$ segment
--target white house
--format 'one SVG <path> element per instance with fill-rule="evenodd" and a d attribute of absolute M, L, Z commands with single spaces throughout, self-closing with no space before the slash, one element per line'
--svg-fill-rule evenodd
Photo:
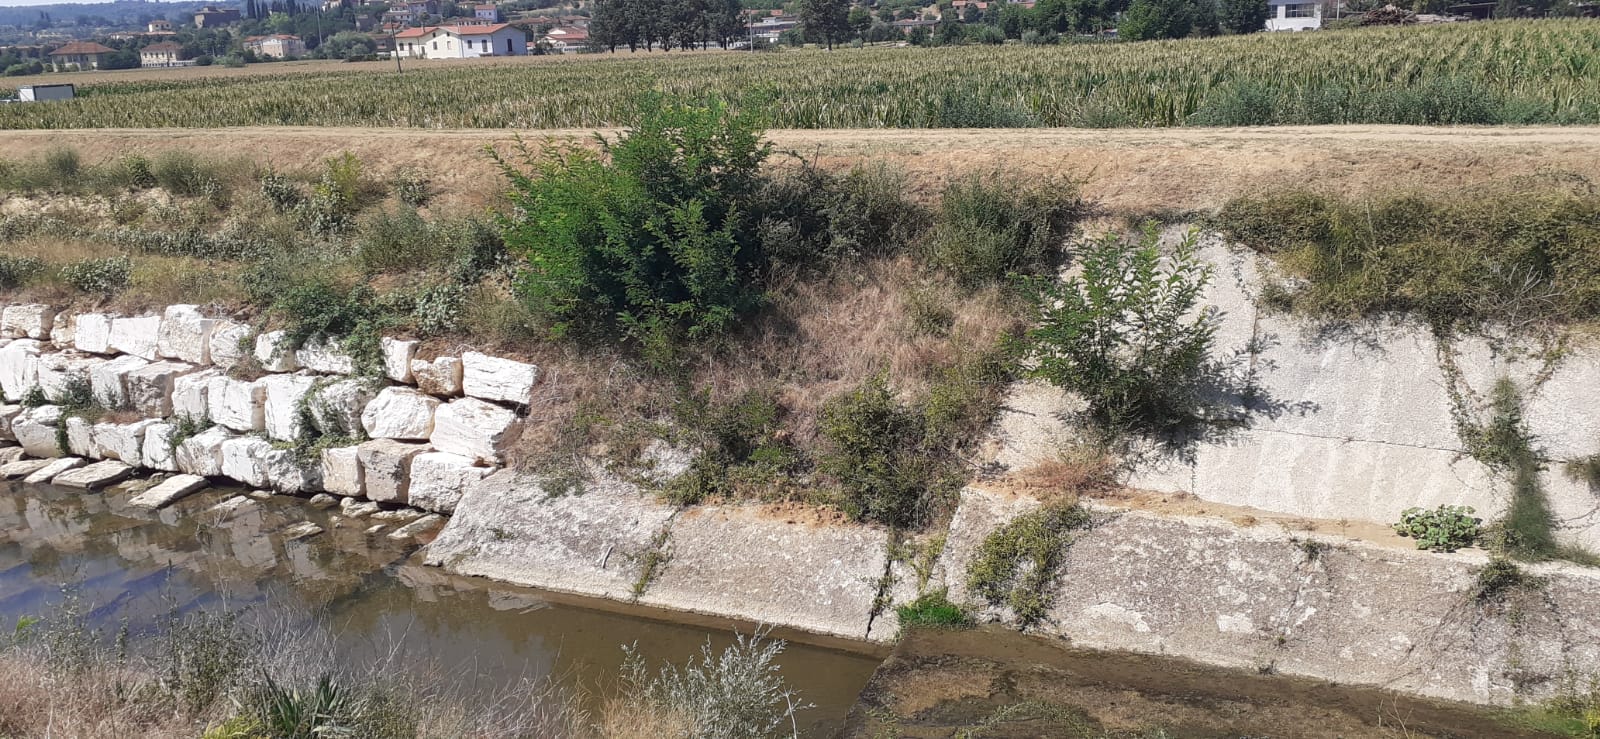
<path fill-rule="evenodd" d="M 571 27 L 557 27 L 551 29 L 541 40 L 550 46 L 553 51 L 564 53 L 580 52 L 587 48 L 589 37 L 587 29 Z"/>
<path fill-rule="evenodd" d="M 179 60 L 183 47 L 178 43 L 171 41 L 163 41 L 146 46 L 140 50 L 141 68 L 189 66 L 194 62 Z"/>
<path fill-rule="evenodd" d="M 405 30 L 395 35 L 397 48 L 395 53 L 408 58 L 435 59 L 522 55 L 527 53 L 527 36 L 524 31 L 508 24 L 422 27 Z"/>
<path fill-rule="evenodd" d="M 1269 17 L 1266 23 L 1266 31 L 1290 31 L 1313 30 L 1320 28 L 1322 23 L 1322 2 L 1306 2 L 1302 0 L 1268 0 Z"/>

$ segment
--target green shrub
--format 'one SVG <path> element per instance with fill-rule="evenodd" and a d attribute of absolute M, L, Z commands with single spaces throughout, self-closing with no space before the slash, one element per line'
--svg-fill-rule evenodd
<path fill-rule="evenodd" d="M 1165 261 L 1153 225 L 1135 241 L 1113 234 L 1083 243 L 1078 258 L 1082 273 L 1066 281 L 1038 280 L 1033 295 L 1037 325 L 1026 336 L 1027 349 L 1035 364 L 1031 374 L 1084 396 L 1092 419 L 1106 428 L 1155 432 L 1170 430 L 1196 420 L 1202 403 L 1200 393 L 1208 372 L 1208 357 L 1215 329 L 1213 309 L 1196 309 L 1210 271 L 1192 252 L 1196 236 L 1191 233 Z"/>
<path fill-rule="evenodd" d="M 844 176 L 835 176 L 809 163 L 768 178 L 751 207 L 757 224 L 765 260 L 801 271 L 823 271 L 843 261 L 884 256 L 900 252 L 927 228 L 927 210 L 907 197 L 904 173 L 882 166 L 857 166 Z"/>
<path fill-rule="evenodd" d="M 1078 504 L 1055 503 L 1019 517 L 988 534 L 966 572 L 969 591 L 992 606 L 1007 606 L 1011 608 L 1020 626 L 1025 628 L 1035 624 L 1046 616 L 1053 602 L 1053 591 L 1065 551 L 1071 542 L 1071 532 L 1089 527 L 1091 523 L 1090 515 Z"/>
<path fill-rule="evenodd" d="M 413 209 L 405 208 L 393 213 L 383 209 L 364 220 L 355 238 L 355 262 L 367 271 L 401 271 L 426 269 L 440 262 L 446 255 L 446 246 L 435 235 L 434 228 Z"/>
<path fill-rule="evenodd" d="M 467 288 L 457 283 L 447 282 L 433 285 L 425 288 L 417 294 L 412 312 L 412 319 L 419 333 L 428 336 L 436 336 L 454 331 L 461 321 L 463 308 L 467 297 Z"/>
<path fill-rule="evenodd" d="M 432 192 L 430 183 L 423 173 L 408 169 L 397 173 L 395 181 L 395 189 L 397 198 L 403 203 L 413 208 L 424 208 L 432 198 Z"/>
<path fill-rule="evenodd" d="M 653 97 L 642 106 L 638 124 L 604 149 L 610 161 L 587 149 L 551 147 L 537 157 L 525 152 L 528 172 L 501 161 L 516 214 L 506 218 L 508 249 L 527 260 L 517 288 L 532 308 L 547 317 L 553 333 L 636 341 L 655 364 L 669 363 L 681 344 L 719 337 L 763 300 L 756 238 L 740 221 L 743 207 L 760 183 L 760 165 L 770 151 L 754 118 L 717 102 L 702 106 L 665 103 Z"/>
<path fill-rule="evenodd" d="M 158 181 L 153 171 L 150 160 L 142 154 L 131 154 L 123 157 L 121 163 L 127 178 L 131 186 L 137 189 L 148 189 L 157 186 Z"/>
<path fill-rule="evenodd" d="M 382 374 L 380 331 L 394 319 L 372 289 L 364 284 L 346 288 L 329 280 L 313 278 L 287 287 L 271 304 L 271 311 L 285 319 L 285 346 L 289 349 L 297 349 L 312 341 L 331 340 L 339 342 L 343 351 L 351 356 L 358 375 L 374 377 Z"/>
<path fill-rule="evenodd" d="M 84 260 L 67 264 L 62 267 L 60 273 L 62 280 L 79 291 L 102 295 L 110 295 L 121 291 L 131 283 L 132 261 L 127 255 L 121 255 L 114 257 Z"/>
<path fill-rule="evenodd" d="M 1477 572 L 1473 590 L 1475 599 L 1480 603 L 1497 602 L 1514 590 L 1538 588 L 1542 586 L 1542 580 L 1529 574 L 1514 562 L 1500 557 L 1495 557 Z"/>
<path fill-rule="evenodd" d="M 75 149 L 64 147 L 58 147 L 47 151 L 42 160 L 42 169 L 49 182 L 58 189 L 70 189 L 82 170 L 81 158 Z"/>
<path fill-rule="evenodd" d="M 260 191 L 263 196 L 277 213 L 285 213 L 294 212 L 305 201 L 305 196 L 297 185 L 288 178 L 269 170 L 260 177 Z"/>
<path fill-rule="evenodd" d="M 1469 515 L 1475 512 L 1471 506 L 1453 506 L 1442 505 L 1431 511 L 1415 507 L 1404 510 L 1399 522 L 1393 525 L 1394 530 L 1402 536 L 1414 538 L 1418 549 L 1448 552 L 1473 545 L 1479 539 L 1481 519 Z"/>
<path fill-rule="evenodd" d="M 941 588 L 921 595 L 909 603 L 897 607 L 896 611 L 901 629 L 918 628 L 966 628 L 973 625 L 973 619 L 964 608 L 949 601 L 946 589 Z"/>
<path fill-rule="evenodd" d="M 741 484 L 775 482 L 795 467 L 799 460 L 797 449 L 779 437 L 784 410 L 772 392 L 748 391 L 725 401 L 716 401 L 706 391 L 689 395 L 677 404 L 674 414 L 688 442 L 699 450 L 689 470 L 671 481 L 664 491 L 670 501 L 680 504 L 694 504 L 713 496 L 733 496 Z"/>
<path fill-rule="evenodd" d="M 951 493 L 960 482 L 948 459 L 928 446 L 922 414 L 896 400 L 882 375 L 872 378 L 861 387 L 829 401 L 824 407 L 819 429 L 828 446 L 819 457 L 819 469 L 839 482 L 842 509 L 854 519 L 873 521 L 896 527 L 916 526 L 927 519 L 937 499 Z"/>
<path fill-rule="evenodd" d="M 928 248 L 930 261 L 950 272 L 959 282 L 970 287 L 998 281 L 1013 273 L 1036 275 L 1058 264 L 1062 243 L 1073 223 L 1085 212 L 1076 184 L 1055 178 L 1039 178 L 999 172 L 971 173 L 949 184 L 942 193 Z"/>
<path fill-rule="evenodd" d="M 157 184 L 172 195 L 189 197 L 207 194 L 208 190 L 215 185 L 215 178 L 193 153 L 182 150 L 168 150 L 160 153 L 152 160 L 150 170 Z"/>
<path fill-rule="evenodd" d="M 44 269 L 44 263 L 39 258 L 0 254 L 0 289 L 9 289 L 19 287 L 37 275 L 41 274 Z"/>

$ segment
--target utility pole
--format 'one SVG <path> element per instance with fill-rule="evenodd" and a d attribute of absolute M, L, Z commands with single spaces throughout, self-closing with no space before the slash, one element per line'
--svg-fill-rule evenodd
<path fill-rule="evenodd" d="M 404 73 L 401 64 L 401 56 L 396 37 L 396 31 L 391 26 L 391 42 L 392 52 L 396 62 L 397 74 Z"/>

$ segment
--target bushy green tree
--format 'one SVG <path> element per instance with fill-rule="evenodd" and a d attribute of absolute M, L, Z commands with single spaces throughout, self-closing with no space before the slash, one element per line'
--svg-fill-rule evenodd
<path fill-rule="evenodd" d="M 1270 14 L 1270 8 L 1265 0 L 1218 0 L 1218 21 L 1223 29 L 1232 34 L 1248 34 L 1263 30 Z"/>
<path fill-rule="evenodd" d="M 1124 14 L 1118 28 L 1118 38 L 1131 41 L 1185 38 L 1193 30 L 1195 21 L 1195 7 L 1192 0 L 1135 0 Z"/>
<path fill-rule="evenodd" d="M 800 0 L 799 11 L 801 28 L 809 39 L 825 44 L 828 49 L 832 49 L 834 42 L 847 39 L 851 31 L 848 16 L 850 5 L 849 0 Z"/>
<path fill-rule="evenodd" d="M 1135 241 L 1113 233 L 1085 243 L 1078 256 L 1082 273 L 1067 281 L 1042 280 L 1035 290 L 1036 325 L 1027 336 L 1035 376 L 1084 396 L 1091 416 L 1105 427 L 1118 430 L 1165 431 L 1195 419 L 1215 328 L 1213 309 L 1199 309 L 1199 298 L 1210 277 L 1209 268 L 1194 255 L 1195 236 L 1191 234 L 1169 258 L 1163 258 L 1155 229 L 1151 226 Z"/>
<path fill-rule="evenodd" d="M 750 229 L 744 226 L 742 209 L 747 197 L 759 187 L 759 166 L 771 151 L 754 116 L 716 101 L 703 105 L 669 103 L 652 96 L 643 103 L 636 126 L 598 153 L 578 147 L 554 148 L 539 156 L 528 155 L 531 172 L 500 162 L 510 182 L 515 215 L 506 219 L 506 248 L 527 260 L 517 287 L 530 306 L 548 319 L 553 332 L 640 341 L 653 359 L 664 359 L 678 343 L 716 337 L 762 300 L 756 266 L 760 254 Z"/>

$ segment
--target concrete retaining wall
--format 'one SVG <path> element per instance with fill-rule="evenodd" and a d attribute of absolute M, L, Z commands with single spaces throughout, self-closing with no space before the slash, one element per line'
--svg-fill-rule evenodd
<path fill-rule="evenodd" d="M 1561 564 L 1530 569 L 1544 581 L 1539 588 L 1515 589 L 1485 603 L 1476 600 L 1474 580 L 1486 558 L 1480 551 L 1440 555 L 1331 538 L 1298 538 L 1264 527 L 1243 529 L 1211 519 L 1157 517 L 1139 512 L 1108 513 L 1098 527 L 1079 535 L 1066 556 L 1048 617 L 1038 630 L 1072 640 L 1074 646 L 1174 655 L 1221 666 L 1284 673 L 1477 703 L 1507 704 L 1516 699 L 1541 699 L 1571 685 L 1584 686 L 1600 662 L 1600 571 Z M 966 599 L 966 566 L 989 532 L 1040 504 L 1029 498 L 969 488 L 963 494 L 935 578 L 950 587 L 952 599 Z"/>
<path fill-rule="evenodd" d="M 1565 461 L 1600 453 L 1600 346 L 1578 341 L 1552 362 L 1529 355 L 1540 348 L 1470 337 L 1442 346 L 1427 328 L 1414 320 L 1339 326 L 1268 314 L 1257 306 L 1263 266 L 1254 255 L 1231 251 L 1213 240 L 1200 253 L 1216 270 L 1204 301 L 1221 310 L 1216 357 L 1254 374 L 1259 400 L 1247 408 L 1239 397 L 1225 399 L 1246 419 L 1245 428 L 1198 442 L 1179 454 L 1142 459 L 1129 483 L 1153 491 L 1190 493 L 1204 500 L 1314 518 L 1393 523 L 1406 508 L 1456 504 L 1473 506 L 1486 520 L 1498 517 L 1510 502 L 1509 482 L 1469 456 L 1457 432 L 1450 394 L 1452 384 L 1480 407 L 1498 378 L 1511 377 L 1523 392 L 1526 421 L 1537 449 L 1550 460 L 1544 485 L 1564 541 L 1600 550 L 1600 498 L 1588 485 L 1567 480 L 1559 470 Z M 1015 470 L 1052 458 L 1074 437 L 1076 400 L 1051 388 L 1026 383 L 1015 388 L 998 428 L 998 462 Z M 1440 357 L 1452 358 L 1459 374 L 1452 379 Z"/>

